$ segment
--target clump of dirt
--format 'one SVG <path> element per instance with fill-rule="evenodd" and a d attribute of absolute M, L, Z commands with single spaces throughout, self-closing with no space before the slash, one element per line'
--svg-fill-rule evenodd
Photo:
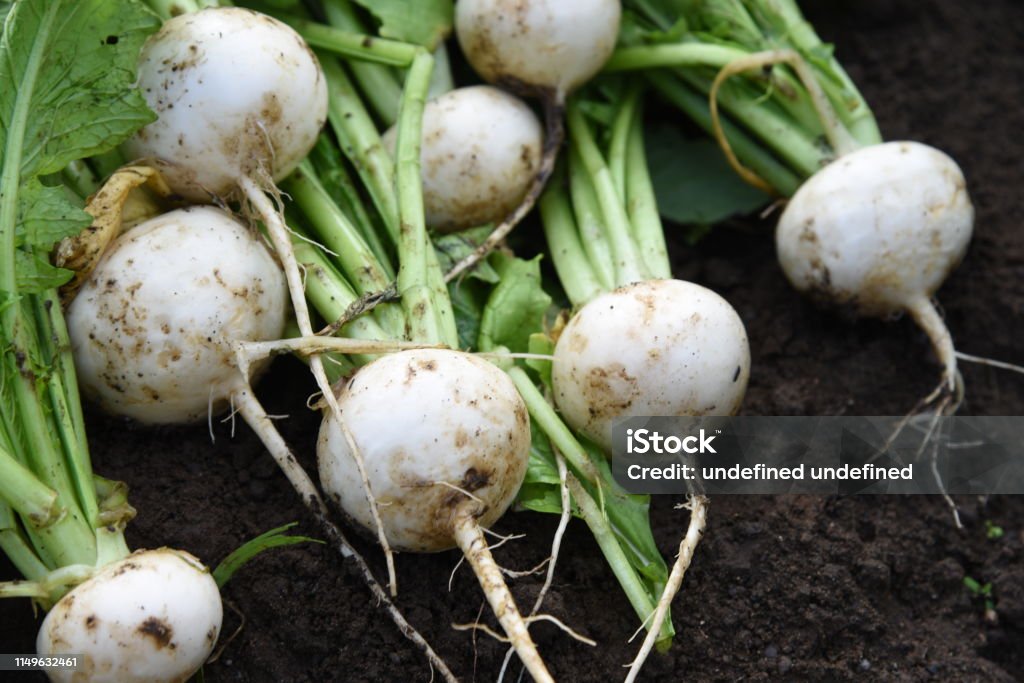
<path fill-rule="evenodd" d="M 945 503 L 937 497 L 777 497 L 718 497 L 711 502 L 708 529 L 673 611 L 679 636 L 669 653 L 650 657 L 643 680 L 1011 680 L 1024 678 L 1024 498 L 958 499 L 966 528 L 957 532 Z M 977 210 L 976 236 L 966 261 L 939 293 L 950 329 L 962 351 L 1021 363 L 1024 332 L 1024 138 L 1024 63 L 1017 48 L 1024 31 L 1024 14 L 1013 0 L 987 2 L 891 0 L 808 2 L 804 8 L 825 39 L 836 42 L 839 56 L 876 111 L 886 138 L 924 141 L 947 151 L 962 163 Z M 753 360 L 746 414 L 904 414 L 935 385 L 940 372 L 924 336 L 908 321 L 851 323 L 797 298 L 775 265 L 770 220 L 743 219 L 718 229 L 695 249 L 675 244 L 676 274 L 716 289 L 734 304 L 749 329 Z M 245 626 L 207 673 L 207 681 L 377 681 L 430 679 L 428 666 L 386 619 L 355 574 L 328 547 L 306 544 L 265 554 L 237 575 L 225 595 L 246 618 Z M 129 482 L 139 515 L 127 534 L 133 547 L 177 546 L 214 564 L 245 540 L 277 525 L 299 519 L 298 532 L 317 535 L 296 497 L 250 431 L 217 424 L 217 442 L 211 445 L 206 426 L 147 429 L 90 413 L 90 433 L 98 472 Z M 636 650 L 627 640 L 638 624 L 585 527 L 572 523 L 546 609 L 601 644 L 595 649 L 572 641 L 552 626 L 539 622 L 531 630 L 554 675 L 564 681 L 604 681 L 618 678 Z M 452 631 L 450 624 L 490 618 L 475 580 L 463 566 L 446 589 L 457 553 L 398 556 L 399 606 L 464 680 L 494 680 L 506 648 L 484 636 Z M 291 413 L 278 424 L 310 470 L 318 419 L 303 406 L 313 387 L 302 365 L 282 358 L 259 388 L 270 413 Z M 968 414 L 1024 414 L 1024 383 L 1019 376 L 967 364 Z M 501 564 L 526 569 L 545 557 L 557 519 L 532 513 L 507 514 L 496 531 L 527 536 L 496 551 Z M 26 601 L 1 601 L 0 651 L 32 652 L 38 619 Z M 655 498 L 652 516 L 656 537 L 665 556 L 672 556 L 688 519 L 669 496 Z M 995 612 L 986 619 L 984 602 L 964 587 L 965 576 L 992 585 Z M 515 579 L 512 588 L 521 604 L 532 603 L 543 577 Z M 358 542 L 383 577 L 383 561 L 372 543 Z M 228 609 L 224 633 L 229 635 L 240 620 Z M 14 576 L 10 565 L 0 564 L 0 576 Z"/>

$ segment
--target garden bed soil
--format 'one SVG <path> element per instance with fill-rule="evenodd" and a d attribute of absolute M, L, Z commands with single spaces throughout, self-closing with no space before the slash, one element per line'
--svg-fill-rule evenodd
<path fill-rule="evenodd" d="M 1024 677 L 1024 497 L 958 498 L 965 528 L 955 530 L 949 510 L 939 497 L 777 497 L 719 497 L 711 501 L 708 529 L 673 610 L 678 636 L 669 653 L 650 657 L 642 680 L 901 680 L 1012 681 Z M 824 38 L 836 42 L 839 56 L 872 105 L 887 139 L 915 139 L 943 148 L 962 163 L 977 210 L 976 235 L 967 258 L 939 293 L 950 329 L 962 351 L 1021 363 L 1024 359 L 1024 127 L 1024 9 L 1014 0 L 921 2 L 917 0 L 818 1 L 804 7 Z M 939 371 L 924 336 L 908 321 L 851 323 L 798 299 L 774 262 L 770 218 L 732 221 L 693 249 L 675 244 L 676 273 L 719 291 L 736 306 L 749 331 L 754 363 L 744 412 L 759 415 L 903 414 L 935 384 Z M 206 672 L 207 681 L 428 681 L 430 669 L 381 611 L 356 575 L 327 546 L 305 545 L 267 553 L 238 574 L 225 593 L 245 625 Z M 128 482 L 139 514 L 127 532 L 132 547 L 168 545 L 187 549 L 214 564 L 246 539 L 296 519 L 301 533 L 319 534 L 276 466 L 245 425 L 216 424 L 214 445 L 205 426 L 147 429 L 89 413 L 90 435 L 97 472 Z M 619 680 L 638 643 L 626 643 L 638 624 L 584 525 L 571 523 L 546 610 L 601 643 L 596 649 L 575 642 L 543 622 L 531 629 L 554 675 L 565 682 Z M 450 628 L 488 614 L 472 574 L 463 565 L 448 582 L 459 556 L 451 553 L 398 556 L 399 606 L 463 680 L 494 681 L 506 646 Z M 313 386 L 300 363 L 282 358 L 259 387 L 270 412 L 291 415 L 278 424 L 309 470 L 318 421 L 303 405 Z M 1024 414 L 1024 377 L 982 367 L 964 366 L 968 414 Z M 526 535 L 496 551 L 500 563 L 515 570 L 531 567 L 545 557 L 557 521 L 552 515 L 507 514 L 496 530 Z M 0 603 L 0 651 L 32 652 L 37 620 L 26 600 Z M 652 514 L 655 535 L 665 556 L 672 556 L 689 518 L 672 497 L 658 496 Z M 994 616 L 963 586 L 965 576 L 993 585 Z M 512 583 L 520 604 L 531 604 L 543 577 L 527 577 Z M 357 543 L 383 576 L 382 558 L 372 543 Z M 235 611 L 227 610 L 225 635 L 241 623 Z M 998 540 L 987 537 L 992 524 L 1006 532 Z M 10 566 L 1 562 L 0 576 L 13 576 Z"/>

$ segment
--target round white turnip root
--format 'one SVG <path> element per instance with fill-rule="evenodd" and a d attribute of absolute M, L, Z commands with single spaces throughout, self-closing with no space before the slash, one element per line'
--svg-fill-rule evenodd
<path fill-rule="evenodd" d="M 222 605 L 218 588 L 208 569 L 196 558 L 184 551 L 163 549 L 140 551 L 108 565 L 64 596 L 47 614 L 37 635 L 37 654 L 43 657 L 76 654 L 80 659 L 77 669 L 47 669 L 50 680 L 57 682 L 88 681 L 92 683 L 169 683 L 186 680 L 200 668 L 212 651 L 221 629 Z"/>
<path fill-rule="evenodd" d="M 177 210 L 153 218 L 117 238 L 71 304 L 67 316 L 76 369 L 84 394 L 112 413 L 155 424 L 191 422 L 223 409 L 239 383 L 232 344 L 237 340 L 271 340 L 282 336 L 287 316 L 287 292 L 283 274 L 267 248 L 250 229 L 220 209 L 200 206 Z"/>
<path fill-rule="evenodd" d="M 513 95 L 492 86 L 471 86 L 451 91 L 428 102 L 424 110 L 421 156 L 423 195 L 427 225 L 440 232 L 454 232 L 499 221 L 515 209 L 526 194 L 539 166 L 542 153 L 543 135 L 540 123 L 526 104 Z M 393 127 L 383 137 L 384 144 L 393 152 L 397 128 Z"/>
<path fill-rule="evenodd" d="M 612 443 L 612 423 L 618 419 L 633 416 L 725 416 L 737 413 L 745 393 L 750 369 L 750 355 L 745 327 L 736 312 L 721 296 L 697 284 L 676 280 L 653 280 L 632 284 L 598 296 L 580 309 L 561 333 L 555 348 L 552 375 L 555 402 L 568 423 L 610 452 Z"/>
<path fill-rule="evenodd" d="M 374 526 L 351 455 L 357 449 L 366 464 L 388 540 L 396 549 L 430 553 L 459 546 L 476 573 L 488 600 L 512 644 L 535 680 L 551 680 L 482 534 L 482 529 L 494 523 L 512 503 L 525 475 L 530 449 L 530 426 L 526 407 L 510 378 L 493 364 L 468 354 L 449 350 L 421 349 L 385 355 L 360 369 L 338 396 L 343 422 L 326 412 L 317 444 L 321 483 L 330 498 L 366 529 Z"/>

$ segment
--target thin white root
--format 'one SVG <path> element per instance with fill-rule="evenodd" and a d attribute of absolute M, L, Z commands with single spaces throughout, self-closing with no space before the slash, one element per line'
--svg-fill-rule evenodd
<path fill-rule="evenodd" d="M 436 668 L 448 683 L 457 683 L 457 679 L 444 661 L 432 648 L 423 637 L 403 616 L 374 576 L 364 559 L 350 544 L 342 532 L 329 518 L 327 508 L 316 487 L 296 459 L 257 399 L 253 395 L 247 382 L 243 378 L 235 390 L 234 398 L 238 411 L 261 440 L 317 522 L 327 539 L 343 556 L 354 561 L 366 585 L 386 611 L 401 633 L 425 654 L 432 667 Z"/>
<path fill-rule="evenodd" d="M 596 641 L 588 637 L 582 635 L 576 632 L 563 622 L 552 615 L 546 614 L 529 615 L 524 621 L 528 624 L 540 621 L 546 621 L 554 624 L 563 631 L 569 635 L 573 639 L 593 647 L 597 645 Z"/>
<path fill-rule="evenodd" d="M 327 352 L 335 352 L 345 354 L 385 354 L 404 350 L 417 349 L 448 348 L 442 345 L 433 345 L 411 342 L 384 340 L 363 340 L 339 337 L 328 337 L 316 335 L 309 335 L 288 339 L 265 341 L 241 341 L 235 343 L 234 350 L 241 370 L 246 374 L 253 363 L 272 356 L 296 353 L 304 355 L 312 355 Z"/>
<path fill-rule="evenodd" d="M 547 558 L 548 566 L 547 574 L 530 613 L 531 617 L 538 613 L 552 584 L 561 544 L 564 534 L 571 517 L 571 500 L 567 484 L 567 467 L 561 451 L 552 445 L 560 480 L 560 494 L 561 510 L 559 523 L 552 541 L 551 555 Z M 514 649 L 510 648 L 506 654 L 496 683 L 502 683 L 505 674 Z"/>
<path fill-rule="evenodd" d="M 480 506 L 472 501 L 463 501 L 455 511 L 453 521 L 453 532 L 455 540 L 475 573 L 486 597 L 511 644 L 534 679 L 540 683 L 553 683 L 554 680 L 540 656 L 497 564 L 491 554 L 476 518 Z"/>
<path fill-rule="evenodd" d="M 303 336 L 314 336 L 309 311 L 304 292 L 304 285 L 293 249 L 289 232 L 280 212 L 270 201 L 260 186 L 250 177 L 244 175 L 239 178 L 239 186 L 248 202 L 263 220 L 269 236 L 284 270 L 298 327 Z M 349 449 L 360 475 L 364 492 L 370 507 L 376 528 L 378 541 L 384 551 L 387 561 L 390 591 L 392 596 L 397 595 L 397 582 L 392 551 L 386 537 L 378 509 L 359 449 Z M 340 425 L 345 426 L 341 410 L 328 379 L 320 355 L 310 355 L 310 366 L 318 387 L 322 393 L 333 415 Z M 265 181 L 268 186 L 274 187 L 268 176 Z"/>
<path fill-rule="evenodd" d="M 391 550 L 384 535 L 383 524 L 379 516 L 379 507 L 372 495 L 367 475 L 364 470 L 362 453 L 346 422 L 342 418 L 340 408 L 332 391 L 327 403 L 331 405 L 349 449 L 359 469 L 360 475 L 363 480 L 364 490 L 369 501 L 378 532 L 378 539 L 385 551 L 385 556 L 389 581 L 389 592 L 393 598 L 397 595 L 396 572 L 393 558 L 394 554 Z M 321 361 L 320 356 L 315 356 L 314 361 Z"/>
<path fill-rule="evenodd" d="M 687 532 L 680 544 L 678 557 L 670 573 L 666 586 L 658 603 L 646 637 L 636 657 L 630 665 L 629 671 L 625 679 L 625 683 L 634 683 L 641 669 L 657 640 L 671 603 L 680 588 L 686 572 L 690 565 L 696 548 L 701 538 L 706 525 L 707 509 L 707 498 L 703 496 L 693 496 L 690 500 L 691 517 Z"/>
<path fill-rule="evenodd" d="M 544 570 L 552 558 L 548 557 L 543 560 L 532 568 L 525 570 L 513 570 L 502 567 L 501 569 L 504 575 L 513 578 L 520 578 L 537 574 Z M 504 540 L 501 543 L 494 546 L 495 548 L 504 543 Z"/>
<path fill-rule="evenodd" d="M 510 638 L 497 632 L 485 624 L 478 622 L 462 624 L 451 623 L 451 629 L 458 631 L 481 631 L 498 641 L 504 643 L 511 643 Z"/>
<path fill-rule="evenodd" d="M 1010 363 L 964 353 L 959 351 L 955 353 L 957 359 L 1018 373 L 1024 374 L 1024 366 L 1016 365 Z"/>

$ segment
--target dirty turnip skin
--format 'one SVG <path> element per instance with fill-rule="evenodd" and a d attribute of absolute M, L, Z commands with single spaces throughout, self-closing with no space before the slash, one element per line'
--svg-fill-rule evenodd
<path fill-rule="evenodd" d="M 610 452 L 612 441 L 612 424 L 616 419 L 637 416 L 673 416 L 734 415 L 739 409 L 746 390 L 750 366 L 749 348 L 744 325 L 734 309 L 721 296 L 699 285 L 679 280 L 654 280 L 628 285 L 595 298 L 576 313 L 561 334 L 555 348 L 552 378 L 556 403 L 568 423 Z"/>
<path fill-rule="evenodd" d="M 797 191 L 780 218 L 776 234 L 778 257 L 786 276 L 795 288 L 821 301 L 848 307 L 863 316 L 884 317 L 921 307 L 964 256 L 972 233 L 974 214 L 961 170 L 949 156 L 931 147 L 915 142 L 891 142 L 864 148 L 844 156 L 818 172 Z"/>
<path fill-rule="evenodd" d="M 388 541 L 394 549 L 418 552 L 440 551 L 454 547 L 453 512 L 467 498 L 453 488 L 432 482 L 446 482 L 469 492 L 482 501 L 485 509 L 477 521 L 483 528 L 492 525 L 510 506 L 525 476 L 530 446 L 530 432 L 527 409 L 509 377 L 495 366 L 479 358 L 461 352 L 433 349 L 406 351 L 382 357 L 360 369 L 339 397 L 343 418 L 363 458 Z M 332 414 L 325 416 L 318 439 L 319 476 L 326 492 L 344 511 L 369 530 L 376 527 L 344 434 Z"/>
<path fill-rule="evenodd" d="M 614 49 L 618 34 L 621 10 L 618 0 L 460 0 L 456 4 L 456 32 L 462 50 L 477 73 L 489 82 L 520 89 L 566 94 L 584 83 L 599 71 Z"/>
<path fill-rule="evenodd" d="M 172 188 L 190 201 L 201 202 L 234 194 L 239 176 L 257 177 L 261 168 L 276 181 L 287 175 L 311 149 L 326 118 L 327 104 L 326 82 L 315 56 L 297 33 L 280 21 L 250 10 L 230 7 L 204 10 L 171 18 L 142 48 L 139 65 L 139 84 L 148 104 L 160 117 L 128 141 L 126 150 L 130 157 L 156 160 Z"/>
<path fill-rule="evenodd" d="M 424 114 L 421 159 L 425 212 L 428 226 L 442 232 L 452 232 L 499 221 L 510 213 L 524 197 L 539 167 L 543 142 L 542 127 L 529 107 L 517 97 L 491 86 L 473 86 L 453 90 L 427 103 Z M 393 127 L 384 136 L 384 143 L 393 150 L 397 130 Z"/>
<path fill-rule="evenodd" d="M 37 635 L 37 651 L 40 656 L 79 654 L 78 670 L 48 669 L 48 675 L 53 682 L 124 683 L 147 682 L 167 683 L 185 681 L 197 671 L 210 654 L 217 640 L 222 625 L 222 607 L 218 588 L 210 573 L 199 560 L 186 552 L 164 548 L 139 552 L 105 567 L 95 576 L 77 587 L 60 600 L 47 615 Z"/>
<path fill-rule="evenodd" d="M 71 305 L 67 316 L 77 372 L 84 393 L 110 412 L 150 423 L 180 423 L 207 417 L 212 398 L 214 411 L 222 408 L 239 379 L 230 344 L 236 340 L 261 340 L 281 338 L 287 315 L 287 294 L 283 273 L 261 241 L 250 230 L 222 210 L 211 207 L 194 207 L 163 214 L 119 236 Z"/>

